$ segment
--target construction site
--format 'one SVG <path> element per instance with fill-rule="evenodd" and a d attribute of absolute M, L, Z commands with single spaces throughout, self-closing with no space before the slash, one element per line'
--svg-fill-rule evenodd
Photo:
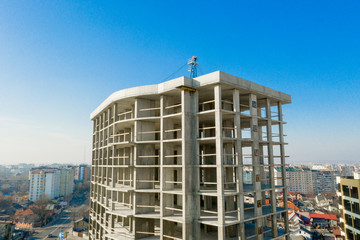
<path fill-rule="evenodd" d="M 279 197 L 287 196 L 286 179 L 286 160 L 282 105 L 292 103 L 289 95 L 220 71 L 200 76 L 181 77 L 158 84 L 121 90 L 110 95 L 90 116 L 93 123 L 92 169 L 91 178 L 90 239 L 164 239 L 169 240 L 198 239 L 289 239 L 287 200 L 281 208 L 278 203 Z M 244 182 L 244 171 L 252 172 L 250 181 Z M 276 175 L 274 169 L 280 169 Z"/>

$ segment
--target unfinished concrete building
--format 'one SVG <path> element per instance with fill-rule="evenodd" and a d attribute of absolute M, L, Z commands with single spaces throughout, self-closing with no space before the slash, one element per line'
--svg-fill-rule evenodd
<path fill-rule="evenodd" d="M 93 122 L 93 151 L 91 185 L 90 239 L 262 239 L 288 239 L 287 200 L 284 208 L 278 207 L 277 196 L 286 196 L 285 161 L 282 105 L 291 103 L 291 96 L 223 72 L 218 71 L 191 79 L 184 76 L 157 85 L 143 86 L 123 90 L 116 92 L 106 99 L 91 115 Z M 252 182 L 242 180 L 244 167 L 252 169 Z M 281 168 L 283 173 L 274 177 L 274 168 Z"/>

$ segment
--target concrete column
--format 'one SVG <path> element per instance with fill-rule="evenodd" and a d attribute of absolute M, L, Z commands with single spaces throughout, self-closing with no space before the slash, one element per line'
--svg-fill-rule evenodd
<path fill-rule="evenodd" d="M 118 119 L 118 114 L 117 103 L 114 103 L 113 108 L 113 113 L 114 121 L 115 123 Z"/>
<path fill-rule="evenodd" d="M 275 178 L 275 169 L 274 165 L 273 148 L 272 133 L 272 129 L 271 110 L 270 99 L 266 99 L 265 104 L 267 123 L 267 135 L 268 147 L 267 145 L 268 151 L 267 153 L 268 157 L 269 169 L 269 173 L 271 192 L 270 200 L 271 204 L 271 210 L 273 214 L 271 217 L 272 235 L 275 239 L 278 235 L 277 226 L 277 220 L 276 209 L 276 205 Z"/>
<path fill-rule="evenodd" d="M 218 221 L 219 225 L 218 230 L 218 239 L 225 239 L 225 212 L 224 189 L 224 177 L 223 160 L 223 156 L 222 121 L 222 113 L 221 109 L 222 103 L 221 86 L 217 84 L 214 88 L 215 106 L 215 110 L 216 144 L 216 162 L 217 168 L 216 166 L 217 182 L 217 193 L 218 215 Z"/>
<path fill-rule="evenodd" d="M 99 115 L 99 129 L 98 134 L 99 132 L 99 137 L 98 146 L 99 148 L 102 147 L 102 142 L 101 144 L 102 138 L 102 115 Z M 100 159 L 100 156 L 99 157 Z"/>
<path fill-rule="evenodd" d="M 193 126 L 194 120 L 193 105 L 193 101 L 194 95 L 191 91 L 182 90 L 181 94 L 182 112 L 182 180 L 183 184 L 182 188 L 183 194 L 182 198 L 183 208 L 183 239 L 194 239 L 193 226 L 193 216 L 195 208 L 193 192 L 193 168 L 194 163 L 193 162 L 196 157 L 193 147 L 195 143 L 194 144 L 193 132 L 194 134 Z"/>
<path fill-rule="evenodd" d="M 111 148 L 112 148 L 112 181 L 111 187 L 115 187 L 116 177 L 115 178 L 116 172 L 114 168 L 114 165 L 116 153 L 116 148 L 114 144 Z M 116 123 L 117 109 L 117 104 L 114 104 L 113 110 L 114 120 L 112 131 L 113 139 L 113 144 L 115 139 L 114 135 L 116 134 L 117 125 L 116 127 L 115 121 Z M 115 160 L 118 161 L 118 159 Z"/>
<path fill-rule="evenodd" d="M 97 119 L 97 126 L 98 130 L 96 135 L 97 137 L 97 145 L 96 147 L 98 152 L 97 159 L 97 165 L 99 162 L 99 150 L 101 138 L 101 129 L 100 124 L 101 126 L 100 120 L 101 116 L 100 115 Z"/>
<path fill-rule="evenodd" d="M 111 155 L 112 159 L 111 174 L 111 179 L 112 177 L 111 183 L 111 187 L 115 187 L 115 180 L 116 182 L 115 173 L 114 163 L 115 157 L 114 159 L 115 153 L 115 146 L 110 147 L 112 148 L 112 157 Z"/>
<path fill-rule="evenodd" d="M 288 193 L 286 179 L 286 171 L 285 152 L 285 144 L 284 139 L 283 124 L 282 105 L 279 101 L 278 103 L 278 107 L 279 123 L 280 145 L 281 164 L 282 172 L 282 181 L 284 189 L 283 194 L 284 209 L 288 209 L 288 205 L 287 198 Z M 284 222 L 285 226 L 285 230 L 286 234 L 290 234 L 289 233 L 289 228 L 288 213 L 286 210 L 285 215 Z M 287 235 L 286 235 L 286 239 L 289 240 L 291 236 Z"/>
<path fill-rule="evenodd" d="M 161 115 L 160 124 L 160 151 L 159 155 L 160 155 L 159 159 L 160 171 L 160 178 L 159 176 L 160 182 L 160 232 L 160 239 L 162 240 L 163 239 L 164 231 L 163 216 L 164 218 L 164 194 L 161 192 L 164 191 L 164 169 L 163 165 L 164 161 L 164 141 L 163 143 L 164 135 L 164 118 L 163 120 L 164 112 L 164 107 L 165 96 L 161 95 L 163 96 L 160 96 L 160 117 Z"/>
<path fill-rule="evenodd" d="M 133 156 L 133 165 L 134 163 L 133 172 L 133 187 L 135 191 L 137 189 L 137 185 L 136 181 L 137 177 L 136 167 L 137 155 L 137 151 L 138 151 L 136 143 L 137 142 L 138 130 L 139 126 L 139 121 L 137 120 L 138 116 L 138 99 L 135 99 L 134 110 L 134 116 L 135 120 L 134 125 L 134 146 L 133 151 L 134 149 Z M 134 190 L 133 195 L 133 200 L 134 198 L 133 205 L 133 214 L 134 216 L 137 212 L 137 206 L 136 208 L 137 200 L 137 194 Z M 135 217 L 132 218 L 133 224 L 133 233 L 135 237 L 136 235 L 137 228 L 136 224 Z"/>
<path fill-rule="evenodd" d="M 254 200 L 254 211 L 256 219 L 255 224 L 255 231 L 257 235 L 257 239 L 259 240 L 263 239 L 262 231 L 263 225 L 263 219 L 261 218 L 262 214 L 262 203 L 261 180 L 260 156 L 259 143 L 259 136 L 258 132 L 259 130 L 257 114 L 258 114 L 257 107 L 257 97 L 253 94 L 249 94 L 249 105 L 251 118 L 250 121 L 251 134 L 252 144 L 252 153 L 253 175 L 253 189 L 255 193 Z"/>
<path fill-rule="evenodd" d="M 197 219 L 199 219 L 200 215 L 200 196 L 196 193 L 198 193 L 200 189 L 199 176 L 199 169 L 194 167 L 194 166 L 199 164 L 199 144 L 197 140 L 198 136 L 199 129 L 198 128 L 199 124 L 198 122 L 198 118 L 196 114 L 198 111 L 198 91 L 192 93 L 192 107 L 191 111 L 193 115 L 192 121 L 192 134 L 191 138 L 193 139 L 192 150 L 192 177 L 193 175 L 192 183 L 193 205 L 193 238 L 191 238 L 195 240 L 200 238 L 200 224 L 197 223 Z"/>
<path fill-rule="evenodd" d="M 262 184 L 266 184 L 266 181 L 263 181 L 267 178 L 266 177 L 264 166 L 264 157 L 263 146 L 259 144 L 259 154 L 260 172 L 260 179 Z M 262 126 L 258 125 L 258 139 L 259 141 L 263 141 L 263 131 Z M 257 115 L 259 118 L 263 115 L 261 113 L 261 109 L 259 106 L 260 104 L 258 100 L 257 107 Z M 265 205 L 266 203 L 266 196 L 265 191 L 262 191 L 262 204 Z"/>
<path fill-rule="evenodd" d="M 107 122 L 106 126 L 108 127 L 110 125 L 111 121 L 111 108 L 108 108 L 107 113 Z"/>
<path fill-rule="evenodd" d="M 237 194 L 238 199 L 237 200 L 238 218 L 241 222 L 238 228 L 238 239 L 245 239 L 245 230 L 243 220 L 244 222 L 244 205 L 243 182 L 243 166 L 242 157 L 241 132 L 240 101 L 240 97 L 239 90 L 235 89 L 233 91 L 233 103 L 235 115 L 234 117 L 235 137 L 236 137 L 235 146 L 236 161 L 237 169 L 237 181 L 238 183 L 237 188 L 238 196 Z"/>
<path fill-rule="evenodd" d="M 110 186 L 110 174 L 109 174 L 111 170 L 109 167 L 106 167 L 106 186 Z M 109 146 L 107 147 L 106 148 L 106 165 L 109 166 L 110 158 L 110 149 L 111 147 Z"/>
<path fill-rule="evenodd" d="M 94 127 L 95 137 L 93 141 L 94 141 L 94 144 L 93 149 L 97 149 L 98 143 L 95 142 L 98 142 L 98 129 L 97 131 L 98 127 L 97 129 L 98 122 L 98 118 L 95 118 L 94 121 Z M 93 157 L 94 159 L 94 154 Z"/>
<path fill-rule="evenodd" d="M 102 147 L 105 146 L 105 133 L 106 129 L 104 129 L 105 125 L 105 117 L 106 113 L 104 112 L 102 115 Z M 104 164 L 104 157 L 102 160 L 102 164 Z"/>
<path fill-rule="evenodd" d="M 110 138 L 110 126 L 109 128 L 110 122 L 110 116 L 111 108 L 108 108 L 107 113 L 106 135 L 104 144 L 106 144 L 106 146 L 108 146 Z M 105 165 L 109 165 L 110 156 L 109 154 L 110 150 L 109 152 L 110 147 L 107 147 L 106 148 L 106 158 Z M 107 166 L 106 171 L 106 184 L 108 187 L 110 182 L 109 175 L 110 169 Z"/>

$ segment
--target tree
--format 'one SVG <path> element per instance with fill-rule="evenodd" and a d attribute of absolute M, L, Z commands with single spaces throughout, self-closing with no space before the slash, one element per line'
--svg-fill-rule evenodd
<path fill-rule="evenodd" d="M 10 239 L 11 231 L 11 223 L 8 223 L 6 229 L 4 236 L 4 239 Z"/>
<path fill-rule="evenodd" d="M 10 188 L 11 188 L 10 184 L 6 183 L 1 186 L 1 191 L 4 193 L 9 193 L 10 192 Z"/>
<path fill-rule="evenodd" d="M 47 210 L 46 209 L 47 206 L 49 201 L 49 198 L 43 195 L 34 203 L 34 205 L 30 208 L 39 219 L 42 226 L 43 225 L 45 224 L 47 219 L 49 216 L 49 214 Z"/>
<path fill-rule="evenodd" d="M 13 201 L 12 200 L 10 196 L 1 196 L 0 199 L 0 210 L 5 210 L 10 208 Z"/>
<path fill-rule="evenodd" d="M 89 206 L 87 205 L 82 205 L 79 210 L 79 214 L 80 218 L 89 218 Z"/>
<path fill-rule="evenodd" d="M 90 184 L 88 183 L 79 183 L 75 185 L 75 191 L 77 192 L 81 192 L 83 193 L 89 191 L 90 187 Z"/>
<path fill-rule="evenodd" d="M 85 218 L 89 218 L 89 206 L 87 205 L 81 205 L 81 206 L 76 208 L 72 208 L 71 212 L 72 220 L 75 221 L 79 219 Z"/>

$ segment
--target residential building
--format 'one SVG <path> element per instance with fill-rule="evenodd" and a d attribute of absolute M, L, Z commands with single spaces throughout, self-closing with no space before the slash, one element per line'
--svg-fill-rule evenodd
<path fill-rule="evenodd" d="M 287 183 L 288 191 L 291 192 L 299 192 L 303 194 L 312 194 L 313 192 L 313 183 L 312 174 L 311 170 L 307 167 L 287 167 L 286 170 Z M 276 180 L 276 184 L 281 184 L 281 177 L 282 169 L 280 168 L 276 168 L 275 171 L 275 177 L 280 176 L 280 180 Z"/>
<path fill-rule="evenodd" d="M 354 171 L 356 170 L 355 165 L 342 165 L 340 166 L 341 176 L 345 177 L 349 177 L 354 176 Z"/>
<path fill-rule="evenodd" d="M 34 201 L 38 200 L 42 195 L 52 198 L 58 197 L 60 192 L 60 172 L 58 169 L 54 169 L 38 168 L 39 169 L 34 169 L 30 170 L 29 175 L 30 181 L 29 200 Z"/>
<path fill-rule="evenodd" d="M 74 166 L 74 179 L 75 181 L 79 181 L 80 177 L 80 173 L 79 170 L 80 172 L 80 167 L 78 166 Z"/>
<path fill-rule="evenodd" d="M 60 188 L 59 195 L 62 196 L 67 196 L 73 193 L 74 187 L 74 169 L 71 167 L 62 167 L 64 168 L 60 168 Z"/>
<path fill-rule="evenodd" d="M 30 181 L 29 200 L 33 201 L 37 200 L 43 195 L 52 199 L 61 196 L 66 196 L 72 193 L 74 189 L 74 171 L 72 167 L 62 167 L 58 169 L 52 168 L 50 169 L 42 167 L 40 168 L 31 169 L 29 173 Z"/>
<path fill-rule="evenodd" d="M 335 214 L 321 214 L 311 213 L 310 216 L 311 220 L 312 218 L 312 223 L 313 227 L 315 227 L 320 226 L 324 228 L 336 227 L 338 218 L 337 217 Z"/>
<path fill-rule="evenodd" d="M 309 228 L 305 226 L 300 226 L 299 229 L 293 232 L 291 232 L 290 238 L 293 240 L 298 240 L 296 239 L 303 240 L 309 240 L 313 239 L 313 234 Z"/>
<path fill-rule="evenodd" d="M 337 171 L 324 169 L 312 169 L 312 179 L 314 194 L 320 194 L 326 192 L 330 193 L 331 192 L 335 193 L 337 185 L 336 184 L 336 176 L 340 175 L 341 174 Z"/>
<path fill-rule="evenodd" d="M 330 203 L 328 199 L 326 199 L 326 197 L 322 195 L 317 195 L 315 198 L 316 206 L 319 207 L 323 207 L 321 208 L 328 207 L 330 206 Z"/>
<path fill-rule="evenodd" d="M 359 206 L 360 199 L 359 195 L 360 183 L 360 173 L 355 173 L 353 177 L 340 178 L 340 186 L 341 196 L 340 201 L 341 205 L 339 207 L 342 211 L 342 217 L 340 220 L 343 226 L 343 233 L 346 237 L 346 239 L 353 240 L 360 239 L 360 204 Z"/>
<path fill-rule="evenodd" d="M 83 164 L 79 166 L 79 181 L 84 183 L 88 183 L 90 180 L 91 167 L 87 165 Z"/>
<path fill-rule="evenodd" d="M 247 170 L 243 171 L 243 183 L 246 184 L 252 184 L 252 179 L 253 175 L 251 170 Z"/>
<path fill-rule="evenodd" d="M 34 213 L 34 212 L 31 207 L 26 207 L 28 208 L 21 209 L 16 211 L 15 215 L 14 213 L 13 221 L 15 225 L 18 229 L 31 229 L 34 227 L 40 227 L 41 225 L 41 221 L 38 215 Z"/>
<path fill-rule="evenodd" d="M 75 221 L 74 220 L 73 227 L 73 231 L 81 232 L 84 231 L 88 230 L 89 220 L 88 218 L 82 218 L 80 219 L 79 219 Z"/>
<path fill-rule="evenodd" d="M 282 207 L 278 207 L 276 200 L 277 195 L 287 196 L 285 161 L 285 143 L 284 139 L 282 106 L 291 102 L 291 96 L 223 72 L 218 71 L 194 78 L 182 77 L 155 85 L 138 87 L 122 90 L 113 94 L 102 103 L 91 115 L 93 122 L 93 143 L 89 232 L 91 239 L 246 239 L 250 238 L 263 239 L 289 239 L 287 200 Z M 252 167 L 252 181 L 245 183 L 243 179 L 244 167 Z M 275 186 L 274 168 L 281 169 L 277 184 Z M 244 202 L 246 198 L 253 198 L 252 202 Z M 282 228 L 277 224 L 282 221 Z"/>

